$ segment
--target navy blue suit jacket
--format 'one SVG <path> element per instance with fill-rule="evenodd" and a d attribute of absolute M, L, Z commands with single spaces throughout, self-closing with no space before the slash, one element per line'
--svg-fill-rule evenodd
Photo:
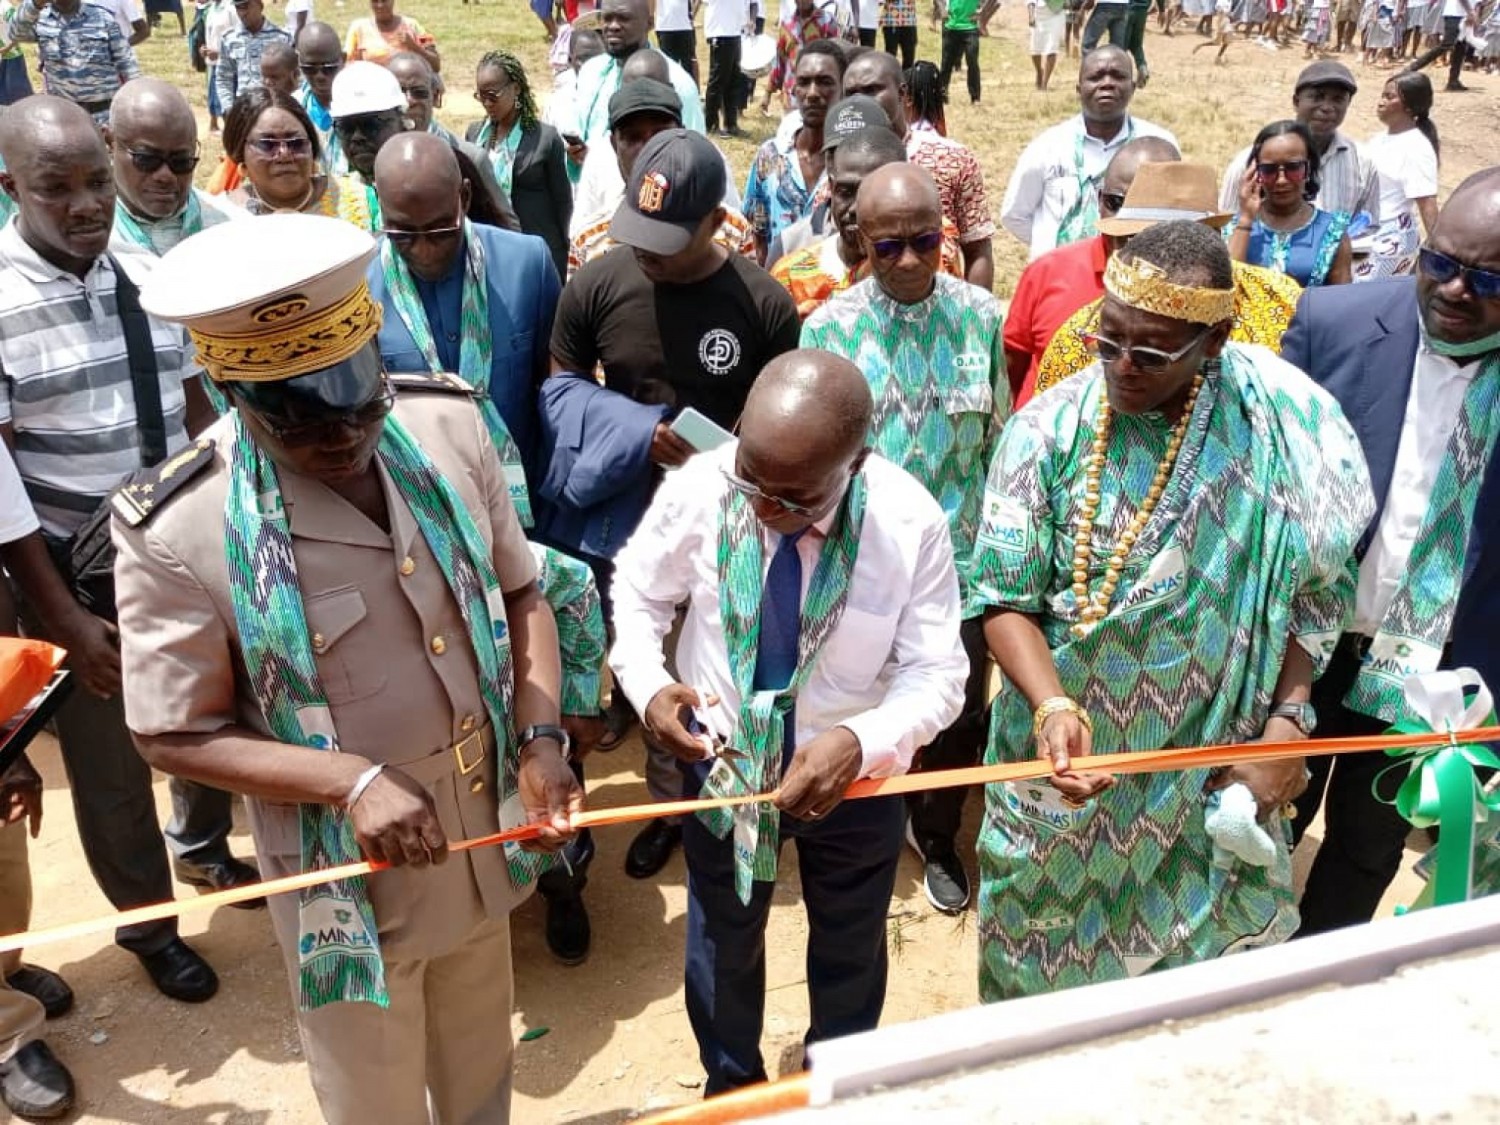
<path fill-rule="evenodd" d="M 1312 288 L 1304 292 L 1294 318 L 1282 341 L 1281 356 L 1300 368 L 1337 399 L 1360 440 L 1367 460 L 1378 508 L 1357 552 L 1362 559 L 1384 510 L 1391 483 L 1420 339 L 1420 326 L 1414 278 L 1403 278 L 1365 283 Z M 1473 666 L 1493 690 L 1500 689 L 1500 457 L 1491 457 L 1481 488 L 1467 548 L 1461 589 L 1444 664 L 1449 667 Z"/>

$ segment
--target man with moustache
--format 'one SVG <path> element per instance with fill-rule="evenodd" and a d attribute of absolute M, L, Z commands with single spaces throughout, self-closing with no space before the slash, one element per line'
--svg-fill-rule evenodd
<path fill-rule="evenodd" d="M 608 105 L 611 97 L 621 84 L 624 64 L 636 51 L 649 47 L 648 35 L 653 25 L 649 0 L 605 0 L 600 9 L 600 33 L 605 45 L 605 54 L 590 59 L 578 71 L 576 93 L 578 129 L 583 145 L 569 147 L 569 156 L 581 166 L 588 148 L 605 140 L 608 129 Z M 705 131 L 703 109 L 696 82 L 680 65 L 668 58 L 669 82 L 682 101 L 684 126 L 700 133 Z"/>

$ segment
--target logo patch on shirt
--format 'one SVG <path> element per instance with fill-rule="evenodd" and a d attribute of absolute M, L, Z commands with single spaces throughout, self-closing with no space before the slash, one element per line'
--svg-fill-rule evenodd
<path fill-rule="evenodd" d="M 1158 605 L 1180 595 L 1185 584 L 1186 572 L 1185 556 L 1180 546 L 1174 545 L 1155 557 L 1146 571 L 1121 601 L 1119 611 L 1133 610 Z"/>
<path fill-rule="evenodd" d="M 739 364 L 741 353 L 740 343 L 737 338 L 726 329 L 714 328 L 705 334 L 700 341 L 698 352 L 699 359 L 704 369 L 713 374 L 720 375 L 728 374 Z"/>
<path fill-rule="evenodd" d="M 1023 554 L 1030 548 L 1032 538 L 1030 513 L 1023 504 L 1010 497 L 986 490 L 983 515 L 977 538 L 980 543 L 1006 553 Z"/>
<path fill-rule="evenodd" d="M 987 353 L 972 352 L 959 354 L 954 357 L 952 363 L 954 370 L 961 371 L 987 371 L 990 363 L 990 357 Z"/>

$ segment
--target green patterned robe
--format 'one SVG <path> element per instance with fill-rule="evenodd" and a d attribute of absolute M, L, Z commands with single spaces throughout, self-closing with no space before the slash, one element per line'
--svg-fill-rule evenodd
<path fill-rule="evenodd" d="M 533 541 L 529 544 L 538 568 L 538 587 L 553 613 L 557 628 L 562 672 L 560 711 L 565 716 L 591 717 L 600 714 L 602 697 L 602 670 L 607 648 L 607 639 L 598 590 L 591 570 L 586 563 L 548 546 Z"/>
<path fill-rule="evenodd" d="M 850 359 L 866 374 L 874 400 L 870 445 L 882 456 L 909 472 L 926 487 L 947 514 L 958 568 L 964 620 L 981 610 L 972 593 L 971 559 L 982 502 L 984 462 L 1011 407 L 1003 355 L 1001 306 L 989 292 L 940 272 L 932 295 L 917 304 L 904 305 L 887 296 L 873 277 L 859 283 L 814 311 L 802 329 L 801 347 L 823 349 Z"/>
<path fill-rule="evenodd" d="M 1165 493 L 1127 560 L 1109 614 L 1089 636 L 1077 640 L 1068 629 L 1079 617 L 1071 585 L 1074 533 L 1104 380 L 1098 365 L 1036 400 L 1011 421 L 992 461 L 975 559 L 976 591 L 983 604 L 1037 616 L 1065 691 L 1089 710 L 1095 753 L 1245 741 L 1260 737 L 1289 640 L 1295 636 L 1321 671 L 1353 609 L 1356 578 L 1353 550 L 1374 509 L 1368 474 L 1357 440 L 1332 398 L 1266 349 L 1229 344 L 1218 370 L 1211 364 Z M 1073 810 L 1044 781 L 990 785 L 980 843 L 981 996 L 989 1001 L 1122 977 L 1286 939 L 1296 926 L 1285 819 L 1268 825 L 1279 851 L 1271 867 L 1216 866 L 1204 825 L 1203 770 L 1124 777 L 1083 809 Z M 1114 545 L 1144 499 L 1171 431 L 1162 415 L 1114 416 L 1095 527 L 1089 586 L 1097 589 Z M 987 762 L 1031 760 L 1035 755 L 1031 706 L 1009 686 L 994 702 Z"/>

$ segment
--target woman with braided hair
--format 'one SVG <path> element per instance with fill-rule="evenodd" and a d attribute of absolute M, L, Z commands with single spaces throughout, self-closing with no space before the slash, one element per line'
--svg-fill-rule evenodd
<path fill-rule="evenodd" d="M 572 211 L 572 191 L 566 168 L 566 148 L 556 128 L 539 120 L 536 105 L 523 64 L 510 52 L 498 50 L 485 54 L 477 65 L 474 98 L 485 108 L 485 118 L 470 125 L 465 138 L 483 150 L 502 189 L 509 195 L 524 232 L 545 239 L 560 277 L 566 276 L 568 229 Z"/>
<path fill-rule="evenodd" d="M 903 73 L 906 90 L 905 96 L 907 120 L 911 129 L 933 132 L 941 136 L 947 136 L 943 93 L 940 72 L 931 61 L 919 60 Z"/>

